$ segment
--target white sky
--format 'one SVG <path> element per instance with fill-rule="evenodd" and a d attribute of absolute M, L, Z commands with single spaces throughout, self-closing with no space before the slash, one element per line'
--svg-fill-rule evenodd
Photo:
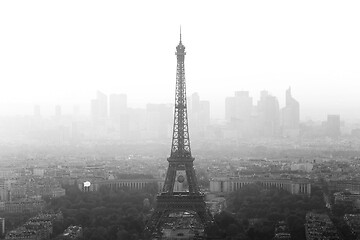
<path fill-rule="evenodd" d="M 90 99 L 95 97 L 96 91 L 100 90 L 107 94 L 127 92 L 129 107 L 144 107 L 146 103 L 173 102 L 174 96 L 176 68 L 175 48 L 179 40 L 179 25 L 182 25 L 184 44 L 187 50 L 185 62 L 188 93 L 199 92 L 201 99 L 210 100 L 212 117 L 223 117 L 225 97 L 230 96 L 237 90 L 248 90 L 257 103 L 260 91 L 265 89 L 279 98 L 280 106 L 284 105 L 285 90 L 291 85 L 293 95 L 300 103 L 302 119 L 324 120 L 327 114 L 341 114 L 343 119 L 360 119 L 360 1 L 267 1 L 169 1 L 87 1 L 15 1 L 0 1 L 0 114 L 32 114 L 34 104 L 40 104 L 43 111 L 53 113 L 55 104 L 63 105 L 63 112 L 71 112 L 73 104 L 81 105 L 81 111 L 89 110 Z"/>

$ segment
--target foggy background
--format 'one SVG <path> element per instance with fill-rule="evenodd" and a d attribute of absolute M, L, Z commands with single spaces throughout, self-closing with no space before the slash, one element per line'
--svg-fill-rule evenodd
<path fill-rule="evenodd" d="M 40 105 L 42 116 L 52 116 L 56 105 L 61 105 L 63 114 L 73 114 L 74 105 L 78 106 L 80 114 L 90 115 L 90 101 L 99 89 L 106 94 L 127 93 L 128 106 L 134 108 L 145 108 L 147 103 L 173 103 L 174 96 L 176 67 L 175 47 L 179 39 L 179 26 L 182 25 L 183 39 L 187 52 L 185 63 L 188 95 L 198 91 L 202 99 L 210 101 L 211 119 L 225 119 L 225 98 L 240 90 L 249 91 L 255 105 L 262 89 L 277 97 L 281 108 L 285 105 L 285 90 L 291 85 L 293 97 L 300 103 L 300 119 L 324 121 L 328 114 L 339 114 L 342 119 L 354 121 L 360 118 L 358 92 L 360 72 L 360 34 L 358 30 L 360 21 L 358 1 L 303 1 L 299 2 L 279 1 L 253 1 L 247 2 L 229 1 L 219 4 L 214 1 L 180 1 L 176 3 L 167 1 L 135 1 L 127 2 L 109 1 L 105 2 L 89 1 L 2 1 L 0 5 L 0 115 L 33 115 L 34 105 Z"/>
<path fill-rule="evenodd" d="M 214 1 L 210 0 L 156 1 L 67 1 L 21 1 L 0 1 L 0 238 L 12 236 L 48 235 L 45 239 L 61 239 L 76 235 L 88 240 L 142 239 L 146 223 L 153 212 L 158 194 L 167 190 L 162 188 L 168 171 L 174 120 L 174 105 L 177 63 L 175 53 L 181 26 L 183 43 L 186 49 L 185 63 L 188 123 L 194 169 L 187 173 L 196 173 L 197 184 L 205 198 L 200 202 L 198 193 L 190 195 L 199 207 L 204 201 L 218 226 L 206 227 L 216 239 L 285 239 L 302 240 L 314 236 L 330 236 L 334 239 L 360 239 L 360 74 L 360 1 Z M 170 231 L 182 229 L 194 234 L 193 210 L 188 213 L 167 218 Z M 187 194 L 188 186 L 179 177 L 174 189 Z M 184 171 L 178 168 L 177 177 L 183 175 Z"/>

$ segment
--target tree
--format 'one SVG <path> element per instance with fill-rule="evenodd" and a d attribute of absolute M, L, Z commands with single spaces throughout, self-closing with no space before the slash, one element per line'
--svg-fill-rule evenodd
<path fill-rule="evenodd" d="M 123 230 L 119 230 L 117 233 L 117 240 L 128 240 L 130 239 L 130 235 L 127 231 Z"/>
<path fill-rule="evenodd" d="M 138 239 L 144 228 L 142 208 L 143 210 L 143 199 L 152 197 L 151 193 L 144 191 L 141 192 L 125 190 L 125 189 L 114 191 L 108 188 L 102 188 L 97 192 L 81 192 L 71 187 L 68 189 L 69 195 L 64 196 L 50 202 L 49 208 L 53 210 L 61 209 L 63 213 L 64 219 L 63 223 L 56 226 L 56 233 L 63 232 L 65 228 L 71 225 L 81 225 L 84 229 L 84 239 L 104 239 L 108 240 L 125 239 Z"/>

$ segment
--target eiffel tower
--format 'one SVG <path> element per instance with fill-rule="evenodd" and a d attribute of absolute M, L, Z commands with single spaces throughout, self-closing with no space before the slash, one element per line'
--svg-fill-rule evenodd
<path fill-rule="evenodd" d="M 175 100 L 174 119 L 172 141 L 171 152 L 170 156 L 167 160 L 169 164 L 163 188 L 157 198 L 157 203 L 154 211 L 145 228 L 145 235 L 149 239 L 166 239 L 161 236 L 161 229 L 170 222 L 174 222 L 174 219 L 184 217 L 183 213 L 189 215 L 196 221 L 198 227 L 203 230 L 201 235 L 205 236 L 204 229 L 209 225 L 212 220 L 211 216 L 206 208 L 204 196 L 199 189 L 193 164 L 194 159 L 191 154 L 187 111 L 186 90 L 184 60 L 186 54 L 185 47 L 182 43 L 181 34 L 181 27 L 180 30 L 180 41 L 176 49 L 177 62 L 176 85 Z M 197 239 L 201 239 L 199 236 Z"/>

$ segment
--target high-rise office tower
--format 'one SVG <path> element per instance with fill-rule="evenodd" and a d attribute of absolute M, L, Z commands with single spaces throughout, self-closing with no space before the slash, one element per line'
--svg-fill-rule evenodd
<path fill-rule="evenodd" d="M 235 101 L 235 97 L 227 97 L 225 100 L 225 120 L 229 122 L 231 121 L 231 119 L 235 118 L 236 106 Z"/>
<path fill-rule="evenodd" d="M 129 113 L 127 105 L 127 95 L 125 94 L 112 94 L 110 95 L 109 104 L 109 117 L 112 124 L 115 128 L 115 129 L 119 131 L 122 138 L 127 138 L 129 130 Z"/>
<path fill-rule="evenodd" d="M 208 101 L 200 100 L 199 94 L 198 93 L 194 93 L 190 96 L 189 101 L 189 124 L 192 130 L 193 136 L 198 137 L 204 137 L 207 128 L 210 124 L 210 102 Z"/>
<path fill-rule="evenodd" d="M 272 137 L 279 136 L 280 132 L 280 114 L 279 105 L 278 101 L 276 97 L 271 95 L 266 91 L 262 91 L 261 94 L 260 99 L 258 102 L 257 108 L 259 124 L 259 132 L 260 136 L 268 137 Z"/>
<path fill-rule="evenodd" d="M 170 106 L 166 104 L 147 104 L 146 107 L 146 137 L 150 139 L 166 139 L 171 136 L 171 128 L 172 106 Z"/>
<path fill-rule="evenodd" d="M 189 98 L 188 104 L 189 106 L 188 108 L 190 112 L 199 112 L 200 110 L 200 97 L 198 93 L 193 93 Z"/>
<path fill-rule="evenodd" d="M 239 136 L 248 136 L 253 134 L 252 114 L 253 110 L 253 100 L 250 96 L 248 91 L 236 91 L 233 97 L 227 97 L 225 101 L 225 118 L 230 125 L 237 131 Z"/>
<path fill-rule="evenodd" d="M 146 120 L 147 115 L 147 111 L 146 109 L 138 108 L 129 108 L 128 111 L 128 134 L 127 138 L 132 140 L 136 140 L 143 139 L 146 134 L 147 133 L 144 133 L 145 130 L 147 125 Z"/>
<path fill-rule="evenodd" d="M 125 114 L 127 110 L 127 95 L 125 94 L 111 94 L 109 100 L 109 117 L 112 122 L 113 123 L 118 124 L 116 123 L 120 123 L 121 116 Z"/>
<path fill-rule="evenodd" d="M 96 125 L 104 125 L 106 122 L 108 115 L 108 103 L 107 96 L 103 93 L 99 91 L 97 91 L 97 98 L 92 100 L 91 103 L 91 113 L 93 121 L 95 124 Z"/>
<path fill-rule="evenodd" d="M 209 124 L 210 126 L 210 102 L 205 100 L 201 100 L 200 103 L 200 110 L 198 114 L 198 121 L 200 125 L 202 125 L 203 128 L 208 126 Z"/>
<path fill-rule="evenodd" d="M 228 97 L 226 98 L 225 107 L 225 116 L 227 121 L 230 121 L 234 119 L 245 119 L 249 118 L 252 112 L 253 106 L 252 99 L 249 95 L 249 91 L 236 91 L 234 96 L 232 97 Z"/>
<path fill-rule="evenodd" d="M 339 137 L 341 135 L 340 126 L 341 125 L 340 120 L 340 115 L 328 115 L 327 117 L 327 121 L 325 127 L 327 137 L 328 136 L 335 138 Z"/>
<path fill-rule="evenodd" d="M 286 104 L 284 108 L 282 110 L 282 132 L 283 136 L 295 137 L 299 135 L 300 110 L 299 103 L 292 96 L 291 92 L 291 88 L 290 88 L 286 90 Z"/>

